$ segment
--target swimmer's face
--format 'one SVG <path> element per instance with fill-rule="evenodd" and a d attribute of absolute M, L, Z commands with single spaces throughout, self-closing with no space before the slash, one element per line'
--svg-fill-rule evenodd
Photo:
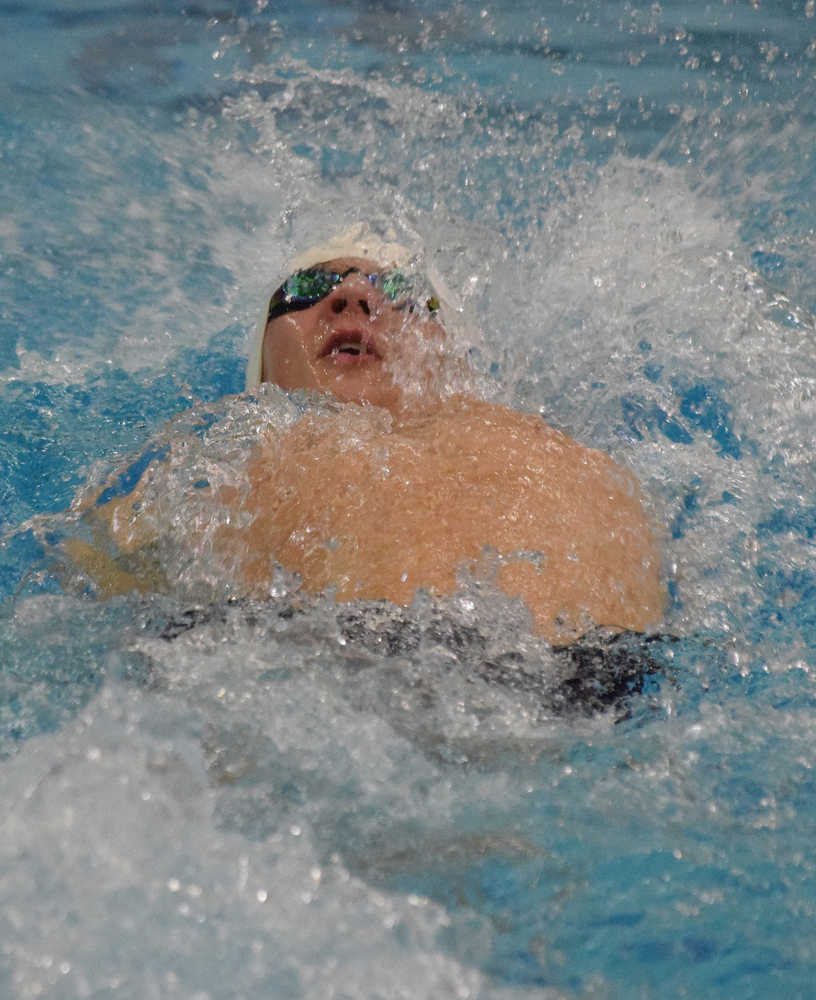
<path fill-rule="evenodd" d="M 284 313 L 269 321 L 265 330 L 262 358 L 262 381 L 270 381 L 287 390 L 308 389 L 329 393 L 341 401 L 381 406 L 395 412 L 401 409 L 409 397 L 428 393 L 442 355 L 445 332 L 426 307 L 389 297 L 387 288 L 371 282 L 368 276 L 384 270 L 373 261 L 352 257 L 329 260 L 318 266 L 341 275 L 353 269 L 322 298 L 308 307 Z"/>

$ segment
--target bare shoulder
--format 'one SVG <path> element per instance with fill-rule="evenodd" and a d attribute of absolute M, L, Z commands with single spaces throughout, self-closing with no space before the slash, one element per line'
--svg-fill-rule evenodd
<path fill-rule="evenodd" d="M 445 401 L 436 409 L 423 416 L 406 421 L 402 428 L 408 433 L 423 434 L 432 443 L 455 446 L 458 451 L 478 455 L 486 470 L 499 468 L 505 475 L 517 472 L 522 475 L 539 474 L 551 482 L 553 477 L 563 481 L 565 476 L 584 485 L 593 481 L 617 494 L 640 497 L 640 487 L 634 475 L 604 452 L 589 447 L 547 424 L 539 415 L 521 413 L 504 405 L 458 396 Z"/>
<path fill-rule="evenodd" d="M 546 424 L 539 416 L 520 413 L 499 405 L 469 400 L 453 400 L 441 409 L 433 436 L 459 457 L 458 480 L 471 476 L 479 479 L 491 544 L 506 554 L 501 576 L 502 589 L 522 596 L 531 609 L 538 631 L 554 640 L 568 641 L 592 623 L 622 628 L 644 629 L 661 617 L 663 602 L 659 548 L 637 477 L 604 452 L 590 448 Z M 515 550 L 546 553 L 548 571 L 543 575 L 523 559 L 516 561 L 508 554 Z"/>

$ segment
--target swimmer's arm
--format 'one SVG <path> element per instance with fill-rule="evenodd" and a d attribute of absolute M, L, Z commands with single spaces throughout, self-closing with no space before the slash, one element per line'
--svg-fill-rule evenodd
<path fill-rule="evenodd" d="M 72 566 L 91 580 L 100 596 L 106 598 L 134 591 L 151 591 L 162 588 L 163 579 L 152 550 L 156 537 L 148 518 L 144 516 L 145 492 L 156 463 L 166 458 L 166 449 L 148 448 L 139 457 L 111 476 L 102 488 L 76 497 L 71 509 L 82 529 L 81 536 L 70 536 L 62 540 L 60 547 Z"/>
<path fill-rule="evenodd" d="M 62 550 L 74 567 L 79 570 L 92 581 L 100 597 L 108 598 L 129 593 L 133 591 L 146 592 L 161 589 L 163 581 L 161 574 L 154 570 L 141 573 L 128 572 L 110 555 L 102 548 L 78 538 L 67 538 L 61 544 Z"/>

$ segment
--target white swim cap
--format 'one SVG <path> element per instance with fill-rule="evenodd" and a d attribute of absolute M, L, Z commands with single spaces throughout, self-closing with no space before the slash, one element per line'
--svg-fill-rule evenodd
<path fill-rule="evenodd" d="M 405 267 L 420 254 L 410 251 L 398 243 L 384 239 L 372 232 L 366 224 L 360 223 L 339 233 L 326 243 L 317 245 L 298 255 L 291 261 L 281 280 L 297 271 L 331 260 L 348 257 L 364 258 L 375 261 L 383 267 Z M 277 285 L 265 297 L 250 347 L 246 372 L 246 390 L 252 390 L 261 383 L 262 365 L 262 354 L 270 297 Z M 436 275 L 428 275 L 435 294 L 444 306 L 450 307 L 452 299 Z"/>

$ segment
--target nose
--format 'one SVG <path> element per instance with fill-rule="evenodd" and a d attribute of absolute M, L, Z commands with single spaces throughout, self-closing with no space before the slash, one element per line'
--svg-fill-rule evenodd
<path fill-rule="evenodd" d="M 375 310 L 378 293 L 365 276 L 359 273 L 354 273 L 347 276 L 342 283 L 334 288 L 328 297 L 328 304 L 333 313 L 338 314 L 348 311 L 358 311 L 369 317 Z"/>

